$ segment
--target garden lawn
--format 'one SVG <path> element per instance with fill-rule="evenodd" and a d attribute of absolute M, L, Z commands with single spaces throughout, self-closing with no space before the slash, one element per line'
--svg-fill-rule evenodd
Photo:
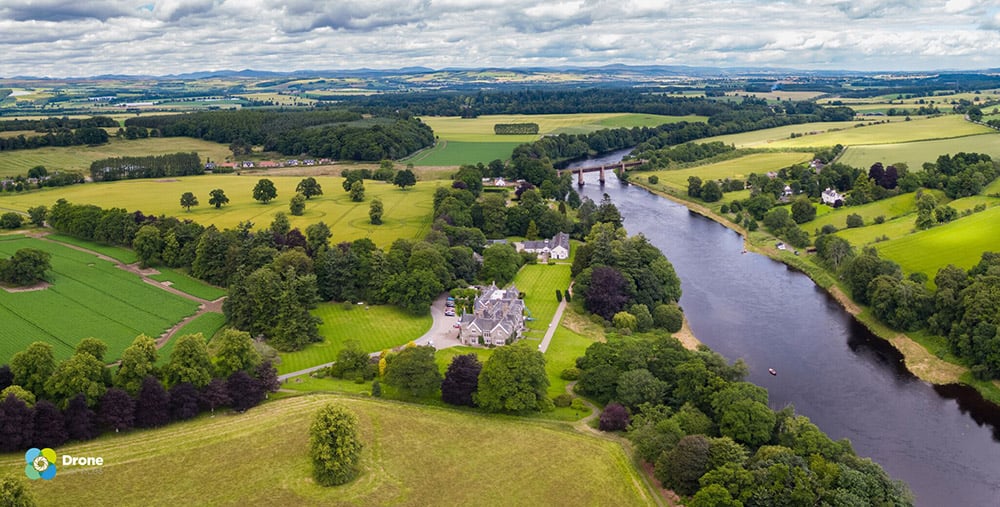
<path fill-rule="evenodd" d="M 550 384 L 548 393 L 551 398 L 567 392 L 566 387 L 569 382 L 560 378 L 562 371 L 576 366 L 576 359 L 584 356 L 587 348 L 598 340 L 576 333 L 560 325 L 556 331 L 545 354 L 546 366 L 546 371 Z"/>
<path fill-rule="evenodd" d="M 935 162 L 939 156 L 946 154 L 951 155 L 960 152 L 975 152 L 988 154 L 995 159 L 1000 158 L 1000 134 L 995 132 L 950 139 L 874 145 L 859 145 L 849 146 L 837 161 L 854 167 L 867 168 L 879 161 L 886 166 L 900 162 L 906 163 L 910 171 L 920 171 L 924 162 Z"/>
<path fill-rule="evenodd" d="M 115 157 L 160 155 L 181 152 L 197 152 L 202 160 L 221 161 L 232 155 L 227 145 L 185 137 L 171 137 L 130 140 L 112 138 L 108 144 L 95 146 L 49 147 L 35 149 L 0 152 L 0 177 L 5 176 L 26 175 L 30 168 L 40 165 L 45 166 L 49 172 L 58 171 L 78 171 L 88 175 L 91 163 L 100 159 Z"/>
<path fill-rule="evenodd" d="M 919 272 L 925 273 L 931 281 L 940 268 L 951 263 L 966 270 L 978 263 L 984 251 L 1000 252 L 1000 234 L 996 234 L 1000 227 L 1000 207 L 994 207 L 982 212 L 973 214 L 950 223 L 877 244 L 880 255 L 898 263 L 906 273 Z"/>
<path fill-rule="evenodd" d="M 996 132 L 992 129 L 965 121 L 961 115 L 946 115 L 938 117 L 914 119 L 910 121 L 895 121 L 887 123 L 850 128 L 838 131 L 829 131 L 825 133 L 777 141 L 768 146 L 775 148 L 805 148 L 833 146 L 839 144 L 846 146 L 857 145 L 889 144 L 938 139 L 945 139 Z"/>
<path fill-rule="evenodd" d="M 53 344 L 56 359 L 67 358 L 81 339 L 89 337 L 99 338 L 108 344 L 107 360 L 114 362 L 138 334 L 145 334 L 155 338 L 182 319 L 196 311 L 197 303 L 149 285 L 134 274 L 117 268 L 111 263 L 56 243 L 26 237 L 8 236 L 0 239 L 0 256 L 9 257 L 20 248 L 35 248 L 50 253 L 52 269 L 48 276 L 51 286 L 43 290 L 17 293 L 0 292 L 0 363 L 6 363 L 12 355 L 36 340 Z"/>
<path fill-rule="evenodd" d="M 571 275 L 571 266 L 567 264 L 537 264 L 523 266 L 517 274 L 513 282 L 517 289 L 523 293 L 526 307 L 533 321 L 525 322 L 529 329 L 528 336 L 540 340 L 544 335 L 559 305 L 555 295 L 557 289 L 564 293 L 569 286 Z"/>
<path fill-rule="evenodd" d="M 187 505 L 497 505 L 650 505 L 654 502 L 633 465 L 618 443 L 575 432 L 564 424 L 485 415 L 371 399 L 331 395 L 306 395 L 270 402 L 242 414 L 227 413 L 176 424 L 160 429 L 106 435 L 94 441 L 60 447 L 60 454 L 104 457 L 100 473 L 78 466 L 60 467 L 58 480 L 29 483 L 41 505 L 64 505 L 67 498 L 80 505 L 103 505 L 111 499 L 118 505 L 168 506 Z M 344 486 L 322 488 L 312 481 L 309 454 L 309 426 L 317 409 L 332 402 L 346 407 L 358 416 L 362 448 L 360 477 Z M 23 468 L 23 453 L 0 456 L 0 466 L 10 470 Z"/>
<path fill-rule="evenodd" d="M 222 328 L 226 321 L 225 317 L 222 313 L 206 312 L 196 317 L 179 329 L 170 340 L 159 349 L 157 364 L 164 365 L 168 363 L 170 354 L 178 338 L 187 335 L 201 333 L 207 342 L 211 340 L 218 330 Z"/>
<path fill-rule="evenodd" d="M 770 171 L 774 171 L 810 160 L 813 156 L 809 153 L 797 152 L 776 152 L 774 153 L 756 153 L 737 158 L 691 168 L 675 170 L 661 170 L 649 172 L 636 173 L 638 177 L 647 178 L 652 175 L 656 175 L 659 179 L 659 185 L 669 186 L 676 190 L 686 193 L 689 177 L 696 176 L 704 181 L 715 180 L 736 179 L 745 180 L 752 173 L 762 174 Z M 732 200 L 727 193 L 722 201 L 728 202 Z"/>
<path fill-rule="evenodd" d="M 317 176 L 325 194 L 308 200 L 303 216 L 289 216 L 289 202 L 302 176 L 232 175 L 194 176 L 156 180 L 149 179 L 87 184 L 15 194 L 3 193 L 0 197 L 0 209 L 23 211 L 38 205 L 52 206 L 60 197 L 76 204 L 94 204 L 104 208 L 118 207 L 133 211 L 139 210 L 148 215 L 165 215 L 191 220 L 206 225 L 214 224 L 219 228 L 235 228 L 240 222 L 250 221 L 259 229 L 267 227 L 277 212 L 285 212 L 292 226 L 304 231 L 309 224 L 324 221 L 333 231 L 332 243 L 370 237 L 377 245 L 387 248 L 396 238 L 422 239 L 430 229 L 433 202 L 431 197 L 436 187 L 447 182 L 418 182 L 416 186 L 403 190 L 388 183 L 365 180 L 365 202 L 352 202 L 342 187 L 343 177 Z M 260 178 L 272 179 L 279 196 L 268 204 L 262 204 L 252 199 L 252 189 Z M 371 225 L 368 214 L 371 201 L 376 196 L 384 202 L 383 225 Z M 217 187 L 224 190 L 231 203 L 218 209 L 208 204 L 209 192 Z M 201 203 L 188 212 L 179 205 L 180 195 L 192 191 Z"/>
<path fill-rule="evenodd" d="M 277 368 L 280 375 L 335 361 L 337 354 L 344 346 L 346 342 L 353 340 L 358 342 L 362 350 L 369 352 L 375 352 L 403 345 L 420 337 L 431 328 L 432 319 L 429 313 L 422 316 L 415 316 L 394 306 L 385 305 L 379 306 L 355 305 L 340 303 L 323 303 L 311 313 L 323 320 L 318 330 L 324 341 L 309 345 L 301 351 L 280 353 L 281 361 Z"/>

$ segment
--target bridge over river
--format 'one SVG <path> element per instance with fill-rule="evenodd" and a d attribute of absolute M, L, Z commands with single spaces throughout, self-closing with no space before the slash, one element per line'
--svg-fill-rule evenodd
<path fill-rule="evenodd" d="M 599 183 L 604 184 L 606 180 L 605 175 L 606 170 L 613 171 L 620 178 L 625 172 L 629 168 L 635 167 L 649 162 L 646 160 L 632 160 L 630 161 L 623 161 L 602 165 L 585 166 L 562 169 L 557 169 L 557 174 L 561 174 L 568 171 L 578 175 L 578 185 L 582 187 L 585 184 L 584 179 L 584 173 L 591 172 L 599 172 Z"/>

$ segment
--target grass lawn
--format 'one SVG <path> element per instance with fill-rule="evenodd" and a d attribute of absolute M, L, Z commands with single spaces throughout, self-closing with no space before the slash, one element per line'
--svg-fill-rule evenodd
<path fill-rule="evenodd" d="M 1000 134 L 994 131 L 993 133 L 956 138 L 914 142 L 872 145 L 857 145 L 848 147 L 838 161 L 842 163 L 856 167 L 867 168 L 877 162 L 882 162 L 885 166 L 899 162 L 905 162 L 911 171 L 921 170 L 924 162 L 935 162 L 940 155 L 962 152 L 975 152 L 988 154 L 995 159 L 1000 158 Z"/>
<path fill-rule="evenodd" d="M 325 339 L 319 343 L 312 344 L 300 351 L 281 354 L 281 364 L 277 366 L 279 374 L 283 374 L 334 361 L 347 340 L 357 340 L 364 351 L 374 352 L 402 345 L 421 336 L 430 329 L 432 322 L 431 315 L 414 316 L 394 306 L 346 305 L 342 303 L 324 303 L 311 313 L 323 320 L 318 332 Z"/>
<path fill-rule="evenodd" d="M 182 137 L 124 140 L 112 138 L 108 144 L 97 146 L 49 147 L 36 149 L 7 151 L 0 152 L 0 176 L 25 175 L 30 168 L 39 165 L 45 166 L 50 172 L 72 170 L 89 175 L 90 164 L 96 160 L 113 157 L 161 155 L 182 152 L 197 152 L 203 160 L 223 161 L 228 156 L 232 155 L 227 145 L 197 139 Z"/>
<path fill-rule="evenodd" d="M 431 148 L 426 149 L 400 161 L 402 163 L 412 163 L 416 166 L 455 166 L 465 164 L 475 164 L 480 162 L 486 164 L 494 160 L 505 160 L 509 159 L 514 148 L 523 143 L 519 142 L 475 142 L 440 140 Z"/>
<path fill-rule="evenodd" d="M 150 276 L 149 278 L 161 282 L 170 282 L 170 286 L 193 296 L 210 301 L 213 301 L 223 296 L 227 295 L 227 290 L 207 283 L 192 277 L 180 271 L 164 267 L 156 267 L 160 274 Z"/>
<path fill-rule="evenodd" d="M 586 349 L 598 340 L 576 333 L 565 327 L 560 326 L 555 333 L 548 349 L 545 354 L 547 375 L 550 382 L 548 393 L 550 398 L 566 392 L 566 385 L 570 382 L 560 378 L 561 372 L 568 368 L 575 367 L 577 358 L 584 356 Z"/>
<path fill-rule="evenodd" d="M 695 142 L 713 142 L 718 141 L 728 144 L 733 144 L 737 148 L 765 148 L 778 141 L 789 139 L 792 133 L 824 132 L 836 129 L 851 129 L 856 122 L 815 122 L 802 124 L 784 126 L 741 133 L 718 136 L 701 139 Z"/>
<path fill-rule="evenodd" d="M 308 395 L 274 401 L 239 415 L 227 413 L 177 424 L 161 429 L 108 435 L 87 443 L 67 445 L 59 449 L 60 454 L 103 457 L 105 464 L 98 473 L 81 467 L 61 467 L 58 481 L 35 481 L 29 485 L 42 505 L 62 505 L 68 497 L 79 505 L 101 505 L 112 499 L 119 505 L 464 505 L 649 505 L 654 501 L 620 444 L 571 431 L 565 424 L 483 415 L 369 399 L 331 395 Z M 346 485 L 324 489 L 313 482 L 308 454 L 308 428 L 317 409 L 334 401 L 357 413 L 362 443 L 361 477 Z M 12 470 L 23 466 L 23 453 L 0 456 L 0 466 Z"/>
<path fill-rule="evenodd" d="M 51 242 L 16 236 L 2 236 L 0 240 L 0 256 L 8 257 L 20 248 L 36 248 L 50 253 L 52 269 L 48 276 L 51 286 L 44 290 L 14 293 L 0 292 L 0 363 L 6 363 L 12 355 L 36 340 L 52 343 L 57 360 L 68 357 L 81 339 L 89 337 L 99 338 L 109 345 L 107 360 L 112 361 L 118 358 L 125 347 L 140 333 L 156 337 L 186 316 L 196 312 L 196 303 L 146 284 L 138 277 L 92 255 Z"/>
<path fill-rule="evenodd" d="M 289 213 L 288 203 L 301 176 L 238 175 L 232 174 L 194 176 L 161 180 L 149 179 L 87 184 L 15 194 L 4 193 L 0 198 L 0 209 L 20 211 L 39 205 L 52 206 L 59 197 L 77 204 L 93 204 L 103 207 L 120 207 L 132 211 L 139 210 L 148 215 L 166 215 L 195 221 L 204 225 L 214 224 L 220 228 L 232 228 L 243 221 L 252 221 L 258 229 L 268 226 L 277 212 Z M 334 243 L 368 237 L 381 247 L 387 247 L 397 238 L 423 238 L 429 230 L 433 202 L 431 198 L 435 188 L 443 182 L 420 182 L 404 191 L 388 183 L 365 181 L 366 197 L 364 202 L 352 202 L 341 186 L 343 178 L 321 175 L 317 179 L 326 194 L 308 200 L 304 216 L 288 216 L 292 226 L 304 231 L 307 225 L 323 220 L 331 229 Z M 265 205 L 252 199 L 252 189 L 260 178 L 271 178 L 278 191 L 278 198 Z M 377 196 L 383 201 L 385 210 L 382 225 L 370 225 L 368 214 L 371 200 Z M 208 204 L 209 192 L 216 188 L 224 189 L 231 203 L 218 210 Z M 201 203 L 188 212 L 179 206 L 180 194 L 192 191 Z"/>
<path fill-rule="evenodd" d="M 846 145 L 864 145 L 901 143 L 915 141 L 953 138 L 996 132 L 990 128 L 965 121 L 961 115 L 947 115 L 939 117 L 916 119 L 909 121 L 895 121 L 888 123 L 859 127 L 807 136 L 773 142 L 770 146 L 776 148 L 800 148 L 833 146 L 837 144 Z"/>
<path fill-rule="evenodd" d="M 47 235 L 46 238 L 51 240 L 84 248 L 117 260 L 125 264 L 137 263 L 138 259 L 134 251 L 128 248 L 89 241 L 61 234 L 56 233 Z"/>
<path fill-rule="evenodd" d="M 157 364 L 164 365 L 168 363 L 170 354 L 178 338 L 187 335 L 201 333 L 207 341 L 211 340 L 217 331 L 222 328 L 225 323 L 225 317 L 222 313 L 206 312 L 187 323 L 160 349 Z"/>
<path fill-rule="evenodd" d="M 737 158 L 691 168 L 676 170 L 661 170 L 649 172 L 636 173 L 637 177 L 647 178 L 652 175 L 656 175 L 659 179 L 658 185 L 668 186 L 686 193 L 689 176 L 697 176 L 704 181 L 720 179 L 740 179 L 745 180 L 750 173 L 760 174 L 808 161 L 812 158 L 812 154 L 801 152 L 776 152 L 774 153 L 756 153 Z M 722 200 L 728 203 L 734 198 L 728 192 Z"/>
<path fill-rule="evenodd" d="M 569 264 L 538 264 L 522 266 L 513 282 L 521 292 L 525 293 L 524 302 L 533 320 L 526 323 L 529 329 L 527 337 L 541 340 L 551 321 L 559 304 L 555 295 L 555 289 L 565 292 L 569 285 L 571 268 Z"/>
<path fill-rule="evenodd" d="M 877 245 L 880 255 L 898 263 L 906 273 L 924 272 L 932 281 L 938 269 L 949 264 L 953 264 L 964 269 L 968 269 L 979 261 L 983 251 L 1000 251 L 1000 236 L 996 232 L 1000 226 L 1000 207 L 995 207 L 982 212 L 973 214 L 950 223 L 938 226 Z"/>

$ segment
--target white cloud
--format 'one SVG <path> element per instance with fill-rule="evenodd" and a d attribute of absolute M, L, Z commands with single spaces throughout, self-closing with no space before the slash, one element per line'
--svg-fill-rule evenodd
<path fill-rule="evenodd" d="M 310 0 L 132 0 L 128 1 L 8 0 L 0 2 L 0 72 L 8 76 L 23 74 L 60 76 L 111 73 L 143 73 L 162 74 L 225 68 L 275 70 L 424 66 L 602 65 L 611 63 L 743 66 L 748 65 L 817 68 L 918 70 L 940 68 L 982 68 L 1000 60 L 1000 0 L 705 0 L 697 3 L 686 0 L 555 0 L 544 4 L 533 0 L 371 0 L 364 2 L 318 2 Z"/>

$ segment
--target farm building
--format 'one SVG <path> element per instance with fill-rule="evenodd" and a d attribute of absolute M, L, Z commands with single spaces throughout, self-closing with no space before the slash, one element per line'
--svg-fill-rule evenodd
<path fill-rule="evenodd" d="M 518 339 L 525 328 L 524 323 L 524 314 L 525 306 L 518 290 L 513 285 L 508 289 L 499 289 L 494 283 L 488 287 L 482 288 L 480 296 L 475 300 L 472 314 L 463 314 L 460 320 L 460 340 L 466 345 L 503 345 L 512 343 Z"/>

